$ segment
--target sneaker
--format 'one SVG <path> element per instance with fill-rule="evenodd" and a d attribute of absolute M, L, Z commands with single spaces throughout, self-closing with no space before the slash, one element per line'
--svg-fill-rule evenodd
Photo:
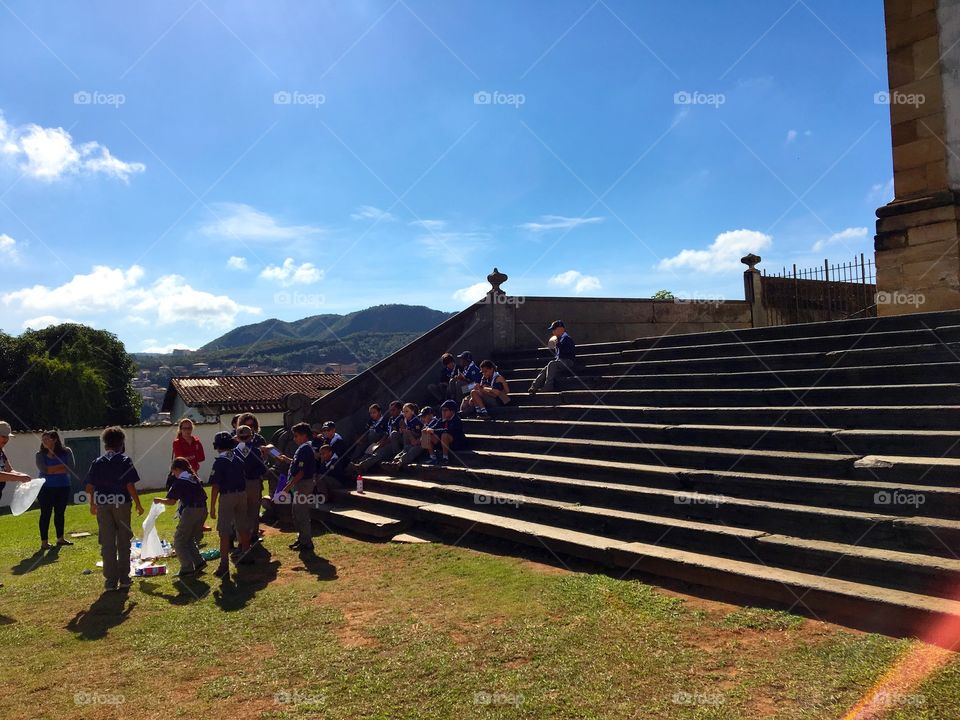
<path fill-rule="evenodd" d="M 65 539 L 61 538 L 60 540 L 59 538 L 56 544 L 59 546 L 70 546 L 74 545 L 74 543 Z"/>
<path fill-rule="evenodd" d="M 437 465 L 440 466 L 445 466 L 449 465 L 449 458 L 445 456 L 444 456 L 438 460 Z"/>
<path fill-rule="evenodd" d="M 48 550 L 52 547 L 51 546 L 49 542 L 43 542 L 41 545 L 40 550 L 43 551 Z"/>
<path fill-rule="evenodd" d="M 104 582 L 104 591 L 115 591 L 118 589 L 118 585 L 116 581 L 108 580 Z"/>
<path fill-rule="evenodd" d="M 432 457 L 423 464 L 429 466 L 438 466 L 442 463 L 438 457 Z"/>

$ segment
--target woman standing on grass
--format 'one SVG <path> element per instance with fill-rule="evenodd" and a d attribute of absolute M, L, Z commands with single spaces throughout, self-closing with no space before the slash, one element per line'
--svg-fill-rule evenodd
<path fill-rule="evenodd" d="M 194 435 L 194 422 L 188 418 L 182 418 L 178 425 L 178 433 L 172 444 L 172 461 L 178 458 L 183 458 L 187 459 L 194 474 L 199 473 L 201 463 L 205 460 L 203 445 Z"/>
<path fill-rule="evenodd" d="M 49 430 L 42 434 L 40 448 L 35 457 L 38 474 L 45 480 L 38 497 L 40 508 L 39 527 L 42 544 L 41 549 L 45 550 L 51 548 L 48 538 L 51 514 L 53 517 L 58 546 L 68 546 L 74 544 L 65 539 L 65 510 L 70 498 L 71 478 L 75 473 L 75 462 L 72 450 L 64 445 L 57 431 Z"/>

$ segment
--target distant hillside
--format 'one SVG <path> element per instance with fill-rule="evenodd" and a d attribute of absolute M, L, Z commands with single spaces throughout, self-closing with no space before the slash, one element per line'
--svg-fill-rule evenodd
<path fill-rule="evenodd" d="M 272 319 L 236 328 L 192 352 L 170 355 L 134 354 L 137 364 L 144 369 L 155 369 L 163 365 L 187 365 L 198 362 L 207 362 L 213 367 L 228 367 L 232 365 L 259 365 L 297 371 L 307 364 L 350 363 L 373 364 L 447 319 L 453 314 L 419 306 L 393 304 L 377 306 L 344 315 L 332 314 L 317 315 L 290 322 Z"/>
<path fill-rule="evenodd" d="M 355 333 L 415 333 L 420 334 L 438 325 L 452 314 L 420 306 L 392 304 L 376 306 L 344 315 L 328 314 L 307 317 L 297 321 L 287 322 L 273 319 L 236 328 L 198 349 L 199 353 L 249 346 L 255 343 L 259 345 L 280 342 L 302 343 L 306 341 L 323 342 L 346 337 Z"/>

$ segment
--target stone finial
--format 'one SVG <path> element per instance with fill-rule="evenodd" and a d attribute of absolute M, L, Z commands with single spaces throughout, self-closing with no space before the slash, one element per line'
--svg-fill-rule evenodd
<path fill-rule="evenodd" d="M 496 295 L 503 294 L 504 292 L 501 288 L 502 284 L 507 281 L 508 277 L 506 274 L 502 273 L 495 267 L 492 273 L 487 276 L 487 280 L 491 284 L 492 288 L 490 292 Z"/>
<path fill-rule="evenodd" d="M 761 257 L 752 253 L 751 253 L 741 258 L 741 263 L 742 263 L 748 266 L 748 271 L 756 271 L 755 266 L 761 262 Z"/>

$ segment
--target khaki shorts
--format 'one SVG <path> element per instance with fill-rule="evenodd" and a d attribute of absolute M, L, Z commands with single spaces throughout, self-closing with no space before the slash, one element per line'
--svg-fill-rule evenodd
<path fill-rule="evenodd" d="M 217 530 L 220 535 L 228 535 L 235 529 L 238 534 L 248 532 L 248 519 L 247 498 L 245 490 L 235 492 L 219 494 L 217 513 Z"/>

